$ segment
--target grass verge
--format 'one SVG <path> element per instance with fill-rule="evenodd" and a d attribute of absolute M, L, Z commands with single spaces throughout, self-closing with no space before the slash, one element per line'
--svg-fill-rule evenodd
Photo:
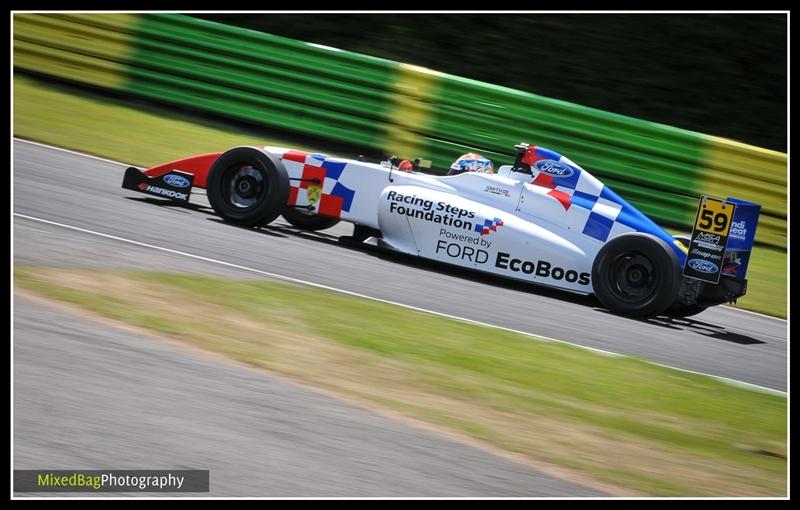
<path fill-rule="evenodd" d="M 628 492 L 661 496 L 786 496 L 786 397 L 731 385 L 712 378 L 661 367 L 634 358 L 606 356 L 580 348 L 469 324 L 331 292 L 270 282 L 147 272 L 76 270 L 18 267 L 15 272 L 16 285 L 250 364 L 443 427 L 538 462 L 564 467 L 570 472 Z"/>
<path fill-rule="evenodd" d="M 227 149 L 234 146 L 250 144 L 284 146 L 308 150 L 313 150 L 295 142 L 289 135 L 284 139 L 249 133 L 242 129 L 218 123 L 210 123 L 207 119 L 188 116 L 150 106 L 136 108 L 125 101 L 106 98 L 73 88 L 65 88 L 17 75 L 14 79 L 14 135 L 145 167 L 190 155 Z M 787 314 L 787 255 L 785 250 L 760 247 L 755 250 L 750 264 L 748 294 L 735 306 L 750 310 L 785 318 Z"/>
<path fill-rule="evenodd" d="M 207 118 L 197 117 L 137 101 L 129 102 L 70 86 L 62 86 L 24 76 L 14 75 L 14 135 L 131 164 L 147 167 L 194 154 L 224 150 L 239 145 L 263 145 L 286 146 L 311 151 L 312 147 L 304 147 L 294 141 L 233 127 Z"/>

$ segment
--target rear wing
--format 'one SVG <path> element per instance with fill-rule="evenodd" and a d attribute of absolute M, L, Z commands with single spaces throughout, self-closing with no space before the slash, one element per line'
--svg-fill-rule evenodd
<path fill-rule="evenodd" d="M 731 197 L 722 200 L 702 195 L 699 203 L 682 275 L 714 284 L 718 284 L 721 277 L 744 281 L 752 251 L 761 205 Z"/>
<path fill-rule="evenodd" d="M 722 269 L 722 275 L 733 277 L 740 280 L 745 278 L 755 238 L 756 230 L 760 213 L 761 205 L 743 200 L 729 197 L 726 202 L 732 203 L 736 206 L 728 237 L 725 253 L 726 263 Z"/>

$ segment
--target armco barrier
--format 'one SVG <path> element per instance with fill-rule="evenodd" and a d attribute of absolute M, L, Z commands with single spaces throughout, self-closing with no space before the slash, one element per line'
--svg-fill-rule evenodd
<path fill-rule="evenodd" d="M 602 178 L 635 205 L 662 223 L 685 231 L 692 222 L 698 195 L 735 196 L 763 204 L 757 241 L 785 248 L 787 208 L 787 155 L 726 140 L 413 66 L 180 15 L 164 14 L 15 14 L 14 19 L 14 66 L 20 69 L 269 126 L 393 153 L 404 157 L 427 156 L 440 168 L 466 151 L 480 151 L 500 164 L 510 162 L 513 145 L 523 140 L 561 152 Z"/>

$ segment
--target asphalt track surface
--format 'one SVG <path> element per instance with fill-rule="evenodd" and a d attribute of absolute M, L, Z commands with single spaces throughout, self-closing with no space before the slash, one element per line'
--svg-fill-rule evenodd
<path fill-rule="evenodd" d="M 47 304 L 17 296 L 15 300 L 14 429 L 14 469 L 206 469 L 210 471 L 210 493 L 160 493 L 166 496 L 338 497 L 469 497 L 602 496 L 601 492 L 550 476 L 536 469 L 370 412 L 273 376 L 264 371 L 247 368 L 73 314 Z M 85 496 L 85 493 L 19 493 L 23 495 Z M 102 493 L 106 496 L 137 495 L 133 493 Z"/>
<path fill-rule="evenodd" d="M 714 307 L 692 318 L 637 320 L 611 315 L 589 298 L 360 247 L 341 242 L 338 237 L 351 234 L 351 225 L 344 223 L 321 233 L 300 232 L 280 220 L 262 229 L 245 229 L 221 222 L 207 206 L 205 195 L 193 194 L 192 201 L 200 206 L 193 209 L 174 206 L 163 200 L 121 189 L 123 165 L 16 140 L 14 144 L 14 212 L 20 214 L 271 273 L 438 312 L 616 353 L 641 357 L 653 362 L 782 391 L 787 387 L 787 321 L 725 307 Z M 236 273 L 238 277 L 265 277 L 259 275 L 182 257 L 86 233 L 15 217 L 15 259 L 16 263 L 92 267 L 135 267 L 145 269 Z"/>
<path fill-rule="evenodd" d="M 96 322 L 23 298 L 16 298 L 14 314 L 14 468 L 212 469 L 212 496 L 600 496 L 596 490 L 555 478 L 535 469 L 377 415 L 272 376 Z M 14 264 L 95 268 L 117 268 L 191 272 L 237 278 L 265 278 L 263 274 L 175 253 L 181 252 L 491 324 L 779 390 L 786 391 L 787 322 L 719 306 L 688 320 L 632 320 L 609 315 L 588 299 L 356 247 L 337 239 L 351 232 L 345 223 L 321 233 L 302 233 L 281 221 L 257 231 L 224 224 L 209 210 L 180 208 L 120 188 L 123 165 L 19 141 L 14 142 L 14 213 L 73 227 L 69 228 L 20 216 L 14 216 Z M 166 251 L 127 242 L 122 239 L 170 249 Z M 200 193 L 192 201 L 206 204 Z"/>

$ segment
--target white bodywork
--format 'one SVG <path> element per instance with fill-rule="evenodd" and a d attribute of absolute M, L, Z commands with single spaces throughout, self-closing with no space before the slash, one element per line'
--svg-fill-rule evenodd
<path fill-rule="evenodd" d="M 637 229 L 615 221 L 623 206 L 600 197 L 604 184 L 564 157 L 560 159 L 576 172 L 570 189 L 536 184 L 537 169 L 530 174 L 511 172 L 511 166 L 501 166 L 497 174 L 468 173 L 451 176 L 436 176 L 402 172 L 384 165 L 303 153 L 284 148 L 266 147 L 265 151 L 281 159 L 291 179 L 292 191 L 289 203 L 298 206 L 308 206 L 312 212 L 380 230 L 383 243 L 398 251 L 503 276 L 583 293 L 593 293 L 591 279 L 592 265 L 600 248 L 611 238 Z M 588 217 L 593 212 L 607 218 L 608 228 L 603 241 L 585 234 Z M 581 207 L 564 201 L 577 191 L 595 199 L 591 207 Z"/>

